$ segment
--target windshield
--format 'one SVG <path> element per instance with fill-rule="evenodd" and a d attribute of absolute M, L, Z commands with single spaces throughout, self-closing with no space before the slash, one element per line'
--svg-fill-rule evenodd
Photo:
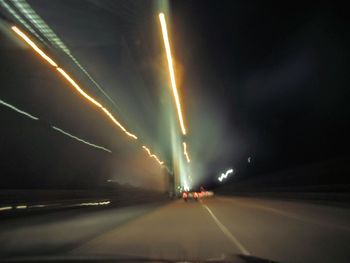
<path fill-rule="evenodd" d="M 349 48 L 348 23 L 344 9 L 336 4 L 297 2 L 268 3 L 259 1 L 129 0 L 0 0 L 0 172 L 0 260 L 139 260 L 265 262 L 348 262 L 350 257 L 349 165 Z"/>

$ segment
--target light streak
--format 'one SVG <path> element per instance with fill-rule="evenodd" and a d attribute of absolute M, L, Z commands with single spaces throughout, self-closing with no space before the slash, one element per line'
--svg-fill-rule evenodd
<path fill-rule="evenodd" d="M 18 205 L 14 208 L 19 209 L 27 209 L 28 206 L 26 205 Z"/>
<path fill-rule="evenodd" d="M 128 131 L 117 121 L 113 115 L 96 100 L 93 98 L 80 87 L 62 68 L 58 67 L 58 65 L 48 56 L 31 40 L 20 30 L 15 26 L 12 26 L 13 31 L 16 33 L 27 43 L 39 54 L 53 66 L 54 66 L 61 75 L 78 91 L 81 95 L 92 103 L 99 108 L 101 108 L 105 114 L 107 114 L 114 123 L 120 128 L 129 136 L 135 139 L 138 137 Z"/>
<path fill-rule="evenodd" d="M 51 126 L 51 128 L 74 139 L 78 141 L 86 144 L 93 147 L 98 148 L 111 153 L 112 151 L 104 147 L 94 144 L 91 143 L 77 137 L 57 127 L 53 126 Z M 0 104 L 1 104 L 14 110 L 15 111 L 28 117 L 35 120 L 39 120 L 40 119 L 28 113 L 21 110 L 16 107 L 1 100 L 0 99 Z"/>
<path fill-rule="evenodd" d="M 183 142 L 184 152 L 184 154 L 186 158 L 188 163 L 190 163 L 190 159 L 188 154 L 187 151 L 187 146 L 185 142 Z"/>
<path fill-rule="evenodd" d="M 99 90 L 99 91 L 103 93 L 106 98 L 116 107 L 120 110 L 116 103 L 102 88 L 79 62 L 72 54 L 68 48 L 63 42 L 47 24 L 36 12 L 25 0 L 16 0 L 12 2 L 17 9 L 22 13 L 28 21 L 30 21 L 35 28 L 48 39 L 51 44 L 55 47 L 57 47 L 63 51 L 80 69 L 90 80 Z M 19 21 L 32 33 L 39 39 L 44 43 L 45 41 L 19 16 L 18 16 L 16 12 L 12 10 L 8 5 L 7 8 L 16 18 Z M 2 2 L 6 8 L 6 4 L 2 1 L 0 1 L 1 4 Z"/>
<path fill-rule="evenodd" d="M 78 206 L 93 206 L 104 205 L 108 205 L 112 202 L 110 201 L 103 201 L 101 202 L 87 202 L 78 204 Z"/>
<path fill-rule="evenodd" d="M 227 178 L 229 174 L 232 174 L 234 170 L 232 169 L 227 170 L 224 174 L 223 172 L 220 177 L 218 179 L 221 183 L 223 180 L 223 179 Z"/>
<path fill-rule="evenodd" d="M 34 120 L 39 120 L 39 118 L 32 115 L 22 110 L 21 110 L 14 106 L 5 102 L 0 99 L 0 104 L 1 104 L 7 107 L 12 109 L 13 110 L 30 118 Z"/>
<path fill-rule="evenodd" d="M 168 35 L 166 22 L 165 17 L 163 13 L 159 13 L 159 17 L 162 31 L 163 39 L 167 57 L 169 71 L 172 89 L 174 97 L 178 115 L 179 120 L 181 128 L 183 135 L 187 134 L 186 133 L 186 129 L 184 123 L 182 114 L 180 101 L 176 85 L 175 76 L 173 65 L 173 63 Z"/>
<path fill-rule="evenodd" d="M 108 117 L 123 131 L 129 136 L 135 139 L 135 140 L 139 138 L 135 135 L 127 131 L 115 118 L 106 108 L 103 107 L 101 108 Z"/>
<path fill-rule="evenodd" d="M 189 191 L 190 189 L 190 188 L 186 182 L 185 181 L 183 187 L 185 191 Z"/>
<path fill-rule="evenodd" d="M 93 147 L 103 150 L 107 152 L 112 153 L 112 151 L 106 148 L 89 142 L 82 139 L 67 132 L 55 126 L 51 126 L 51 128 L 65 135 L 78 141 Z"/>
<path fill-rule="evenodd" d="M 0 211 L 5 211 L 13 209 L 12 208 L 12 206 L 3 206 L 5 207 L 0 207 Z"/>
<path fill-rule="evenodd" d="M 37 204 L 39 205 L 32 205 L 28 207 L 30 208 L 43 208 L 49 206 L 47 205 Z"/>
<path fill-rule="evenodd" d="M 15 26 L 11 26 L 12 30 L 17 34 L 28 44 L 40 55 L 54 67 L 55 67 L 60 74 L 86 99 L 102 110 L 124 133 L 136 140 L 139 138 L 125 129 L 126 128 L 119 122 L 116 119 L 105 107 L 83 90 L 73 79 L 48 56 L 28 37 L 20 30 Z M 173 88 L 175 98 L 178 111 L 183 134 L 186 134 L 182 119 L 181 109 L 179 99 L 176 88 L 175 77 L 171 83 L 174 83 Z M 57 127 L 52 126 L 52 128 L 70 137 L 94 147 L 110 151 L 104 147 L 92 144 L 81 139 L 64 131 Z M 156 155 L 152 154 L 148 148 L 144 146 L 142 146 L 149 154 L 152 158 L 156 159 L 161 166 L 164 162 L 160 161 Z M 25 112 L 18 111 L 30 117 L 37 118 L 29 114 L 29 116 Z M 167 50 L 170 52 L 169 42 L 167 42 L 168 48 Z M 174 76 L 173 69 L 171 74 Z M 170 64 L 172 68 L 172 59 Z M 166 24 L 165 26 L 165 32 L 166 30 Z M 171 54 L 169 55 L 171 60 Z"/>
<path fill-rule="evenodd" d="M 43 58 L 53 66 L 56 67 L 58 67 L 58 65 L 48 56 L 28 37 L 21 31 L 15 26 L 11 26 L 12 30 L 18 35 L 29 45 Z"/>
<path fill-rule="evenodd" d="M 10 14 L 15 18 L 34 35 L 44 43 L 46 42 L 34 31 L 35 30 L 18 15 L 16 11 L 9 6 L 5 1 L 0 1 L 0 4 L 7 9 Z"/>
<path fill-rule="evenodd" d="M 40 17 L 31 7 L 25 0 L 13 0 L 12 3 L 16 8 L 27 20 L 31 22 L 34 27 L 48 39 L 51 43 L 60 48 L 65 52 L 68 50 L 59 40 L 57 36 L 54 33 L 46 24 Z"/>
<path fill-rule="evenodd" d="M 91 102 L 97 106 L 97 107 L 102 108 L 102 105 L 90 96 L 83 90 L 80 87 L 63 69 L 59 68 L 56 69 L 72 84 L 72 85 L 81 95 Z"/>
<path fill-rule="evenodd" d="M 73 86 L 80 94 L 95 105 L 99 108 L 101 108 L 106 115 L 125 133 L 129 136 L 135 139 L 137 139 L 137 136 L 127 131 L 115 118 L 112 114 L 97 101 L 86 93 L 84 90 L 82 90 L 78 84 L 62 69 L 61 68 L 57 68 L 57 69 Z"/>
<path fill-rule="evenodd" d="M 149 155 L 150 157 L 155 159 L 161 166 L 162 164 L 163 166 L 164 162 L 160 161 L 156 155 L 152 154 L 150 150 L 145 146 L 142 146 L 143 150 L 144 148 L 145 150 Z"/>

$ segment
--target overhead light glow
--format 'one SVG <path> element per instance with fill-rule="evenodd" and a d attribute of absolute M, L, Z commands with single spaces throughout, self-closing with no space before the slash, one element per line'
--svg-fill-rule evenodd
<path fill-rule="evenodd" d="M 168 35 L 166 22 L 165 17 L 163 13 L 160 13 L 159 16 L 162 32 L 165 49 L 167 58 L 170 77 L 172 89 L 174 97 L 178 115 L 179 120 L 181 128 L 183 135 L 186 135 L 186 129 L 184 124 L 180 101 L 176 85 L 175 76 L 173 65 L 173 63 L 170 46 Z"/>
<path fill-rule="evenodd" d="M 185 142 L 183 142 L 184 152 L 184 154 L 186 158 L 188 163 L 190 163 L 190 159 L 187 151 L 187 146 Z"/>
<path fill-rule="evenodd" d="M 186 191 L 190 191 L 190 188 L 186 182 L 184 182 L 183 187 L 184 190 Z"/>
<path fill-rule="evenodd" d="M 56 67 L 58 67 L 58 65 L 48 56 L 27 36 L 20 30 L 15 26 L 11 26 L 12 30 L 18 35 L 29 45 L 42 57 L 53 66 Z"/>

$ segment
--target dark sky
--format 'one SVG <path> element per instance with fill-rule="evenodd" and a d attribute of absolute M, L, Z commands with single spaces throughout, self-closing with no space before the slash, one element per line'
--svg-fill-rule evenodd
<path fill-rule="evenodd" d="M 256 176 L 301 166 L 349 156 L 349 83 L 349 43 L 347 14 L 344 7 L 324 2 L 290 2 L 271 3 L 264 1 L 202 1 L 177 0 L 169 2 L 168 19 L 178 82 L 189 132 L 187 139 L 194 165 L 201 164 L 200 175 L 201 180 L 213 178 L 225 168 L 236 167 L 242 175 Z M 33 0 L 28 1 L 70 49 L 73 53 L 118 104 L 114 112 L 127 127 L 141 135 L 141 139 L 169 163 L 171 150 L 170 135 L 165 113 L 166 69 L 162 63 L 163 50 L 157 17 L 159 9 L 158 1 L 99 1 L 67 0 L 55 1 Z M 1 98 L 40 116 L 47 122 L 67 129 L 76 135 L 113 148 L 115 156 L 106 158 L 104 153 L 97 153 L 68 142 L 64 139 L 54 137 L 42 127 L 30 128 L 32 124 L 16 123 L 13 113 L 2 111 L 2 118 L 11 124 L 9 129 L 2 131 L 2 155 L 15 144 L 7 158 L 2 160 L 3 168 L 13 166 L 13 156 L 19 156 L 24 170 L 30 168 L 35 177 L 20 176 L 30 182 L 38 179 L 41 173 L 57 166 L 56 174 L 63 173 L 77 185 L 87 173 L 89 180 L 96 177 L 105 179 L 114 176 L 130 183 L 143 177 L 145 163 L 140 166 L 134 177 L 127 175 L 130 166 L 136 169 L 138 161 L 132 162 L 137 146 L 129 148 L 127 141 L 109 127 L 102 117 L 90 109 L 77 97 L 73 97 L 66 85 L 32 54 L 19 48 L 2 32 L 1 53 L 2 57 L 1 72 L 2 79 Z M 49 52 L 71 71 L 80 83 L 89 89 L 92 84 L 55 50 L 48 48 Z M 42 172 L 34 163 L 39 159 L 34 156 L 44 156 L 50 151 L 45 144 L 55 149 L 50 156 L 60 162 L 49 161 Z M 71 164 L 69 156 L 84 156 L 90 168 L 82 169 L 86 163 Z M 27 152 L 22 149 L 23 140 L 32 147 Z M 248 156 L 252 157 L 251 167 L 246 169 Z M 32 140 L 25 136 L 26 132 L 37 136 Z M 64 155 L 63 143 L 70 153 Z M 41 150 L 32 145 L 33 140 L 39 145 Z M 70 166 L 62 168 L 67 159 Z M 90 89 L 97 97 L 102 94 Z M 39 141 L 41 132 L 45 140 Z"/>
<path fill-rule="evenodd" d="M 232 153 L 232 164 L 238 164 L 246 161 L 247 156 L 251 156 L 257 173 L 265 173 L 310 163 L 319 162 L 348 155 L 349 143 L 349 73 L 349 42 L 347 14 L 344 8 L 335 4 L 320 2 L 311 3 L 294 1 L 271 2 L 261 1 L 195 1 L 172 1 L 172 8 L 174 37 L 177 57 L 186 68 L 184 79 L 184 92 L 187 96 L 186 107 L 190 108 L 194 94 L 202 93 L 218 107 L 229 123 L 230 130 L 237 135 L 243 144 L 242 151 L 237 150 Z"/>

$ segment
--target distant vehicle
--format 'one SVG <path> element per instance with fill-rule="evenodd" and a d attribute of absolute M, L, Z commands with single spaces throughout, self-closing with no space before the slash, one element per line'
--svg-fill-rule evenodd
<path fill-rule="evenodd" d="M 190 199 L 197 201 L 202 198 L 206 197 L 210 197 L 214 196 L 214 192 L 212 191 L 204 191 L 206 190 L 202 187 L 201 187 L 199 192 L 194 191 L 192 192 L 188 192 L 186 191 L 182 192 L 182 199 L 186 202 Z"/>
<path fill-rule="evenodd" d="M 183 200 L 186 202 L 188 201 L 189 194 L 187 192 L 183 192 L 182 195 Z"/>
<path fill-rule="evenodd" d="M 194 200 L 198 201 L 199 197 L 199 194 L 197 192 L 193 192 L 193 195 L 192 193 Z"/>
<path fill-rule="evenodd" d="M 197 201 L 198 201 L 199 197 L 199 193 L 195 192 L 188 192 L 184 191 L 182 194 L 182 198 L 186 203 L 189 199 L 193 199 Z"/>

